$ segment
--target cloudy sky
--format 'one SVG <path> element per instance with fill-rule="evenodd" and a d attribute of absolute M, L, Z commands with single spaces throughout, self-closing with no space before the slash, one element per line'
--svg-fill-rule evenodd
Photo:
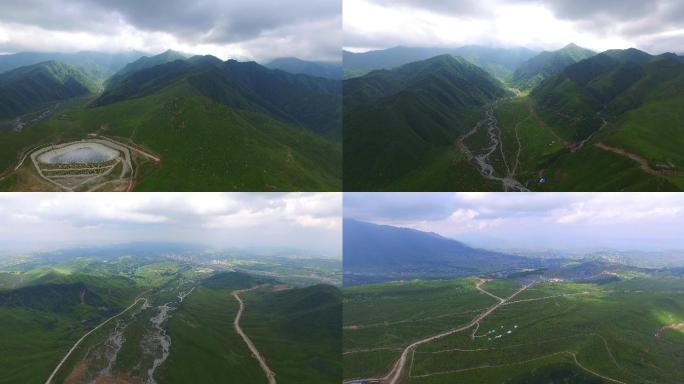
<path fill-rule="evenodd" d="M 491 46 L 523 46 L 534 49 L 555 50 L 571 42 L 598 51 L 614 48 L 624 48 L 635 47 L 655 54 L 669 51 L 684 52 L 684 1 L 679 0 L 431 0 L 344 0 L 344 44 L 346 49 L 357 51 L 385 48 L 399 45 L 412 46 L 459 46 L 467 44 L 477 44 Z"/>
<path fill-rule="evenodd" d="M 433 232 L 478 246 L 489 248 L 564 249 L 592 249 L 605 247 L 621 250 L 684 250 L 684 238 L 681 233 L 684 226 L 684 194 L 678 193 L 520 193 L 344 193 L 344 217 L 384 224 L 408 227 Z"/>
<path fill-rule="evenodd" d="M 8 249 L 25 250 L 122 243 L 137 241 L 166 241 L 204 244 L 214 247 L 289 247 L 320 252 L 333 256 L 341 255 L 341 233 L 342 195 L 337 193 L 300 193 L 290 194 L 268 193 L 137 193 L 133 194 L 107 193 L 98 194 L 88 193 L 79 194 L 27 193 L 9 194 L 5 193 L 0 195 L 0 247 L 4 252 Z"/>
<path fill-rule="evenodd" d="M 0 5 L 0 53 L 12 53 L 23 51 L 69 52 L 83 50 L 114 51 L 138 50 L 143 52 L 158 53 L 169 49 L 198 54 L 212 54 L 223 59 L 238 58 L 265 61 L 275 57 L 295 56 L 311 60 L 339 60 L 342 40 L 341 21 L 342 4 L 340 0 L 163 0 L 1 0 Z"/>

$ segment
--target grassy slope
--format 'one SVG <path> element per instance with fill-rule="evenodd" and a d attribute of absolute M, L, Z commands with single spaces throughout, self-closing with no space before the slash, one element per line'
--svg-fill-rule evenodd
<path fill-rule="evenodd" d="M 340 359 L 341 347 L 341 321 L 342 305 L 340 291 L 330 286 L 318 286 L 274 292 L 269 289 L 252 291 L 244 295 L 246 308 L 242 325 L 243 329 L 252 340 L 265 358 L 270 368 L 276 373 L 278 382 L 285 384 L 289 383 L 332 384 L 341 382 L 342 364 Z"/>
<path fill-rule="evenodd" d="M 386 348 L 385 350 L 353 353 L 344 355 L 344 378 L 365 377 L 383 374 L 400 353 L 400 349 L 415 340 L 433 334 L 433 331 L 447 329 L 453 326 L 466 323 L 480 310 L 494 303 L 494 299 L 475 290 L 473 279 L 468 278 L 454 281 L 419 281 L 397 282 L 344 289 L 345 310 L 343 314 L 344 333 L 343 346 L 345 352 L 379 348 Z"/>
<path fill-rule="evenodd" d="M 20 297 L 13 300 L 13 304 L 1 304 L 0 313 L 3 320 L 0 330 L 0 338 L 4 341 L 0 347 L 0 383 L 42 383 L 77 339 L 100 322 L 129 305 L 137 291 L 130 283 L 117 278 L 106 281 L 101 278 L 78 274 L 70 275 L 51 274 L 47 273 L 36 277 L 34 282 L 38 284 L 3 293 L 2 297 Z M 79 294 L 81 283 L 86 285 L 85 305 L 80 304 Z M 48 284 L 41 285 L 41 280 L 50 279 Z M 70 371 L 68 364 L 63 373 Z M 104 312 L 99 307 L 108 308 Z M 73 285 L 76 289 L 67 288 Z M 24 368 L 31 365 L 29 370 Z"/>
<path fill-rule="evenodd" d="M 625 157 L 595 148 L 593 144 L 600 141 L 647 156 L 654 164 L 667 162 L 681 164 L 680 155 L 676 150 L 679 146 L 680 110 L 674 107 L 679 102 L 675 100 L 662 101 L 658 100 L 626 113 L 621 119 L 611 125 L 586 144 L 583 149 L 575 153 L 564 150 L 556 133 L 558 126 L 550 126 L 535 113 L 530 115 L 529 108 L 536 106 L 526 98 L 517 98 L 500 104 L 496 110 L 497 121 L 501 129 L 506 159 L 509 165 L 514 163 L 518 146 L 515 136 L 514 126 L 518 123 L 518 134 L 523 147 L 518 170 L 518 180 L 531 183 L 532 189 L 554 191 L 660 191 L 679 190 L 683 187 L 677 178 L 663 178 L 650 175 L 642 171 L 637 163 Z M 535 184 L 541 169 L 548 180 L 544 185 Z M 653 121 L 658 121 L 659 130 L 649 128 Z M 669 135 L 661 135 L 664 130 Z"/>
<path fill-rule="evenodd" d="M 341 364 L 339 359 L 340 321 L 341 303 L 336 289 L 328 286 L 316 286 L 306 288 L 275 292 L 267 288 L 241 294 L 246 307 L 241 323 L 243 330 L 252 340 L 265 358 L 270 368 L 277 373 L 278 383 L 336 383 L 340 381 Z M 168 328 L 173 342 L 170 357 L 161 369 L 160 379 L 169 383 L 184 383 L 190 381 L 209 383 L 223 382 L 227 379 L 239 379 L 244 382 L 255 383 L 266 383 L 265 375 L 238 334 L 234 331 L 233 322 L 239 306 L 231 294 L 234 289 L 248 288 L 254 284 L 273 282 L 267 278 L 254 278 L 242 273 L 229 273 L 207 280 L 192 293 L 172 316 Z"/>
<path fill-rule="evenodd" d="M 680 190 L 677 186 L 667 179 L 653 176 L 643 172 L 637 163 L 628 158 L 602 150 L 592 146 L 588 146 L 574 156 L 564 156 L 554 163 L 546 170 L 547 182 L 541 190 L 570 191 L 667 191 Z"/>
<path fill-rule="evenodd" d="M 152 169 L 137 187 L 141 190 L 181 191 L 186 190 L 333 190 L 341 188 L 341 145 L 302 130 L 291 127 L 259 114 L 243 112 L 228 108 L 196 94 L 183 82 L 153 95 L 96 108 L 82 108 L 83 104 L 77 105 L 69 111 L 76 124 L 68 124 L 58 118 L 50 119 L 20 133 L 2 133 L 9 139 L 3 142 L 3 164 L 8 167 L 16 163 L 16 151 L 49 138 L 83 137 L 87 131 L 94 131 L 104 124 L 109 124 L 105 134 L 130 139 L 162 156 L 161 167 Z"/>
<path fill-rule="evenodd" d="M 616 124 L 615 130 L 608 133 L 605 139 L 608 144 L 625 148 L 646 158 L 655 166 L 669 165 L 678 170 L 684 170 L 684 157 L 681 149 L 684 144 L 684 111 L 681 107 L 684 102 L 684 65 L 668 62 L 647 65 L 647 76 L 635 84 L 615 102 L 616 108 L 623 109 L 634 108 L 621 115 Z"/>
<path fill-rule="evenodd" d="M 199 95 L 193 95 L 193 90 L 184 83 L 180 83 L 154 95 L 88 110 L 84 120 L 91 125 L 109 124 L 108 134 L 129 138 L 161 155 L 163 164 L 138 186 L 138 190 L 180 191 L 185 190 L 325 190 L 340 189 L 339 146 L 300 129 L 292 128 L 262 115 L 243 112 L 228 108 Z"/>
<path fill-rule="evenodd" d="M 54 61 L 50 61 L 28 66 L 22 67 L 0 75 L 0 118 L 14 118 L 48 104 L 79 96 L 87 95 L 96 91 L 98 87 L 97 82 L 78 69 L 70 65 Z"/>
<path fill-rule="evenodd" d="M 482 116 L 481 106 L 506 93 L 499 82 L 480 69 L 459 58 L 441 56 L 414 63 L 389 71 L 375 71 L 363 77 L 345 82 L 344 147 L 345 190 L 405 190 L 469 189 L 466 182 L 459 180 L 459 173 L 448 169 L 448 164 L 454 161 L 461 162 L 454 148 L 454 140 L 473 126 Z M 467 172 L 466 180 L 473 177 L 472 172 Z"/>
<path fill-rule="evenodd" d="M 421 101 L 422 97 L 409 101 L 413 96 L 403 95 L 403 101 L 399 101 L 395 107 L 377 107 L 361 108 L 344 116 L 345 136 L 344 150 L 345 190 L 471 190 L 487 184 L 467 162 L 464 155 L 457 151 L 454 142 L 457 136 L 476 124 L 482 113 L 475 108 L 459 113 L 452 112 L 451 121 L 445 125 L 442 115 L 430 105 L 429 100 Z M 453 167 L 454 163 L 461 164 L 465 167 Z M 429 132 L 430 138 L 421 132 Z"/>
<path fill-rule="evenodd" d="M 64 103 L 53 113 L 53 117 L 33 126 L 29 127 L 18 133 L 0 129 L 0 170 L 5 170 L 13 167 L 18 163 L 17 154 L 23 149 L 32 147 L 42 143 L 46 143 L 55 140 L 77 138 L 85 136 L 87 129 L 76 125 L 71 125 L 66 121 L 59 118 L 62 114 L 83 108 L 94 96 L 88 96 L 70 100 Z M 98 129 L 93 127 L 92 130 Z"/>
<path fill-rule="evenodd" d="M 512 333 L 497 339 L 486 337 L 471 340 L 469 332 L 458 333 L 420 347 L 415 354 L 411 375 L 429 374 L 464 369 L 463 371 L 410 379 L 410 383 L 497 382 L 526 383 L 547 383 L 552 376 L 559 382 L 572 377 L 572 382 L 585 383 L 601 382 L 596 377 L 578 368 L 567 351 L 576 353 L 578 361 L 587 368 L 626 382 L 643 382 L 645 378 L 667 383 L 682 382 L 682 371 L 677 369 L 684 361 L 684 331 L 671 332 L 662 339 L 654 337 L 655 330 L 664 325 L 681 321 L 684 308 L 684 300 L 674 293 L 684 285 L 681 279 L 661 280 L 644 278 L 601 285 L 566 283 L 543 283 L 526 292 L 516 299 L 537 298 L 566 293 L 588 292 L 584 294 L 513 304 L 502 306 L 480 324 L 478 335 L 483 335 L 492 330 L 499 334 L 510 329 Z M 433 296 L 412 292 L 399 293 L 389 285 L 345 290 L 345 302 L 360 311 L 353 311 L 357 322 L 363 317 L 404 312 L 410 316 L 413 305 Z M 385 373 L 392 358 L 396 358 L 399 354 L 384 351 L 369 353 L 357 360 L 345 357 L 345 377 L 352 377 L 356 374 Z M 427 306 L 432 311 L 457 310 L 458 306 L 441 305 Z M 396 303 L 396 310 L 386 310 L 382 302 L 391 296 Z M 384 311 L 363 312 L 364 306 L 376 308 L 376 304 Z M 454 351 L 431 353 L 455 348 L 479 351 Z M 487 363 L 506 367 L 477 368 Z M 345 340 L 354 332 L 345 331 Z M 434 327 L 435 333 L 446 328 Z M 345 312 L 345 325 L 350 321 Z M 477 297 L 465 292 L 466 296 Z"/>
<path fill-rule="evenodd" d="M 181 307 L 174 313 L 168 324 L 168 333 L 172 339 L 172 348 L 170 356 L 161 369 L 160 379 L 168 383 L 184 383 L 191 382 L 214 383 L 224 382 L 230 378 L 240 378 L 246 382 L 255 383 L 266 383 L 266 379 L 257 362 L 240 337 L 233 330 L 233 320 L 238 309 L 238 302 L 230 295 L 231 289 L 212 289 L 205 287 L 198 287 L 183 303 Z"/>

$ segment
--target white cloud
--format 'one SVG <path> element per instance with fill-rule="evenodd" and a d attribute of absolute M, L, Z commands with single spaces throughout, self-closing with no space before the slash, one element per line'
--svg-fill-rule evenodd
<path fill-rule="evenodd" d="M 682 36 L 681 22 L 684 18 L 684 7 L 678 8 L 678 2 L 671 0 L 658 0 L 647 6 L 645 2 L 635 1 L 631 8 L 619 1 L 586 1 L 488 0 L 434 1 L 428 2 L 409 0 L 390 1 L 384 0 L 345 0 L 344 12 L 345 48 L 355 51 L 386 48 L 399 45 L 412 46 L 457 46 L 471 44 L 491 46 L 520 46 L 542 50 L 555 50 L 571 42 L 599 51 L 615 48 L 627 48 L 632 46 L 657 53 L 668 51 L 684 51 L 681 41 L 676 41 L 670 36 Z"/>
<path fill-rule="evenodd" d="M 146 193 L 125 194 L 117 193 L 87 194 L 20 193 L 0 195 L 0 215 L 6 218 L 0 225 L 0 244 L 30 243 L 37 239 L 43 244 L 55 244 L 87 242 L 168 241 L 205 243 L 218 246 L 288 246 L 335 252 L 340 249 L 342 197 L 339 193 Z M 84 239 L 82 231 L 89 227 L 89 236 Z"/>
<path fill-rule="evenodd" d="M 626 248 L 684 249 L 684 240 L 681 235 L 681 230 L 684 226 L 684 195 L 677 193 L 441 193 L 412 194 L 356 193 L 345 199 L 345 213 L 347 217 L 383 224 L 409 227 L 467 241 L 476 241 L 479 246 L 491 246 L 501 243 L 523 247 L 537 247 L 541 244 L 551 246 L 588 248 L 603 246 Z"/>

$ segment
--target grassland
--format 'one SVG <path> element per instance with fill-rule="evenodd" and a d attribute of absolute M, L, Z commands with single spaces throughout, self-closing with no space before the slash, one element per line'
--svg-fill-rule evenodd
<path fill-rule="evenodd" d="M 308 383 L 312 384 L 325 383 L 339 383 L 342 377 L 341 346 L 341 321 L 342 311 L 341 294 L 338 289 L 330 286 L 319 285 L 300 289 L 258 289 L 244 294 L 246 309 L 241 327 L 250 337 L 266 360 L 270 368 L 275 372 L 278 383 Z"/>
<path fill-rule="evenodd" d="M 577 383 L 643 383 L 647 382 L 676 383 L 684 380 L 680 367 L 684 364 L 684 331 L 668 331 L 658 338 L 655 334 L 660 327 L 679 322 L 684 316 L 683 281 L 679 279 L 657 279 L 649 277 L 624 280 L 603 284 L 565 282 L 542 282 L 532 286 L 498 308 L 477 324 L 466 330 L 420 345 L 411 352 L 404 382 L 413 383 L 495 382 L 520 383 L 572 382 Z M 464 289 L 457 295 L 446 295 L 438 303 L 433 301 L 423 304 L 424 299 L 433 300 L 429 290 L 416 289 L 423 282 L 405 282 L 345 289 L 344 344 L 345 379 L 384 376 L 403 348 L 423 336 L 402 331 L 400 325 L 404 320 L 415 321 L 411 309 L 417 306 L 415 313 L 428 312 L 432 316 L 459 309 L 486 307 L 495 300 L 473 289 Z M 374 334 L 359 338 L 356 330 L 348 328 L 364 321 L 364 312 L 369 322 L 384 324 Z M 507 280 L 493 280 L 481 286 L 503 295 L 514 290 L 517 283 Z M 473 284 L 472 278 L 449 282 L 430 282 L 434 289 Z M 431 329 L 433 335 L 468 322 L 459 318 L 449 324 L 436 324 Z M 388 348 L 356 353 L 353 348 L 369 339 L 369 349 Z M 392 342 L 373 342 L 386 333 L 400 336 Z M 369 308 L 379 308 L 370 313 Z"/>
<path fill-rule="evenodd" d="M 246 309 L 241 323 L 282 383 L 339 383 L 341 376 L 341 300 L 339 290 L 329 285 L 311 285 L 311 278 L 302 284 L 309 287 L 283 286 L 273 277 L 283 272 L 295 281 L 302 281 L 296 274 L 332 273 L 333 263 L 327 260 L 305 259 L 299 264 L 311 266 L 312 270 L 297 271 L 284 268 L 276 262 L 270 271 L 264 260 L 258 263 L 260 270 L 272 276 L 213 270 L 201 265 L 149 256 L 116 256 L 115 251 L 106 251 L 107 260 L 90 257 L 64 257 L 60 252 L 45 259 L 28 256 L 0 264 L 0 313 L 3 319 L 0 365 L 0 383 L 43 383 L 74 343 L 99 324 L 103 325 L 82 340 L 57 372 L 53 383 L 67 382 L 73 384 L 104 380 L 135 382 L 182 383 L 192 381 L 214 383 L 236 380 L 252 383 L 267 382 L 257 362 L 232 326 L 239 305 L 230 292 L 266 283 L 264 287 L 245 295 Z"/>
<path fill-rule="evenodd" d="M 138 159 L 136 191 L 165 191 L 296 190 L 341 190 L 341 144 L 305 130 L 285 124 L 264 114 L 227 107 L 200 94 L 185 82 L 180 82 L 149 95 L 99 107 L 91 107 L 92 97 L 81 98 L 64 103 L 48 118 L 19 132 L 0 131 L 0 168 L 8 178 L 0 180 L 3 190 L 27 190 L 34 184 L 17 180 L 13 169 L 27 151 L 41 144 L 85 138 L 89 134 L 97 133 L 140 147 L 159 156 L 162 160 L 159 166 Z"/>
<path fill-rule="evenodd" d="M 343 319 L 344 329 L 343 344 L 345 368 L 344 373 L 345 378 L 364 377 L 372 377 L 383 374 L 410 341 L 431 335 L 436 330 L 445 329 L 466 323 L 480 311 L 493 303 L 494 299 L 475 290 L 473 278 L 451 281 L 421 281 L 397 282 L 344 289 L 344 308 Z"/>
<path fill-rule="evenodd" d="M 681 111 L 673 106 L 681 104 L 679 100 L 654 100 L 609 121 L 581 146 L 565 136 L 558 122 L 566 118 L 559 116 L 549 119 L 549 112 L 539 108 L 527 95 L 496 102 L 495 113 L 499 130 L 500 147 L 490 155 L 489 162 L 494 168 L 494 174 L 498 176 L 510 175 L 531 190 L 540 191 L 678 191 L 684 186 L 684 177 L 678 175 L 682 161 L 678 150 L 681 146 L 680 133 Z M 484 129 L 480 129 L 463 143 L 476 153 L 484 151 L 491 143 Z M 644 158 L 653 172 L 646 172 L 640 163 L 626 156 L 596 147 L 597 143 L 604 143 Z M 485 180 L 477 174 L 471 181 L 471 187 L 492 190 L 501 190 L 499 183 L 477 185 L 477 178 Z M 466 175 L 474 170 L 474 164 L 463 163 L 456 166 Z M 659 130 L 652 129 L 652 121 L 659 121 Z M 544 182 L 540 183 L 540 177 L 544 177 Z"/>
<path fill-rule="evenodd" d="M 173 341 L 173 348 L 166 365 L 160 372 L 160 380 L 169 383 L 181 383 L 194 382 L 215 383 L 229 377 L 239 377 L 250 383 L 268 383 L 258 364 L 233 328 L 233 320 L 238 309 L 238 304 L 230 294 L 231 289 L 214 289 L 202 286 L 197 288 L 182 304 L 170 320 L 168 326 L 169 334 Z"/>

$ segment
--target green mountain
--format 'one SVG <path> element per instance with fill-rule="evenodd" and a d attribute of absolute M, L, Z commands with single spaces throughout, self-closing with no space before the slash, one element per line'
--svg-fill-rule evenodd
<path fill-rule="evenodd" d="M 583 48 L 571 43 L 559 50 L 550 52 L 545 51 L 521 64 L 512 75 L 512 83 L 521 89 L 531 89 L 535 87 L 543 80 L 562 71 L 565 67 L 593 56 L 597 53 L 590 50 Z"/>
<path fill-rule="evenodd" d="M 482 176 L 479 180 L 471 178 L 462 190 L 503 189 L 522 185 L 525 189 L 547 191 L 675 191 L 684 188 L 684 159 L 679 148 L 684 144 L 681 90 L 684 86 L 684 65 L 672 53 L 655 56 L 633 49 L 608 51 L 568 66 L 559 73 L 544 80 L 527 96 L 523 95 L 497 103 L 486 120 L 459 142 L 459 147 L 465 147 L 472 155 L 473 162 L 456 166 L 464 176 L 475 167 Z M 482 184 L 492 177 L 502 182 L 500 186 Z"/>
<path fill-rule="evenodd" d="M 65 250 L 22 256 L 16 259 L 6 255 L 0 262 L 0 336 L 3 340 L 0 357 L 0 377 L 7 383 L 36 383 L 45 381 L 71 348 L 78 343 L 57 371 L 52 383 L 82 383 L 106 381 L 153 382 L 167 384 L 192 382 L 221 383 L 228 377 L 243 382 L 255 383 L 266 382 L 266 376 L 234 326 L 240 305 L 233 293 L 237 293 L 245 306 L 240 319 L 241 327 L 282 383 L 338 383 L 341 379 L 341 294 L 338 288 L 326 285 L 289 285 L 264 274 L 277 275 L 288 281 L 311 270 L 295 268 L 284 270 L 287 259 L 239 258 L 250 265 L 258 265 L 259 274 L 211 268 L 209 262 L 218 258 L 228 262 L 233 257 L 218 253 L 176 252 L 173 260 L 164 256 L 172 244 L 141 244 L 138 250 L 134 244 Z M 81 256 L 95 251 L 95 257 Z M 340 274 L 339 264 L 334 273 Z"/>
<path fill-rule="evenodd" d="M 94 132 L 135 145 L 140 145 L 162 159 L 158 167 L 143 159 L 133 159 L 139 169 L 135 182 L 136 190 L 341 190 L 341 82 L 333 80 L 272 70 L 253 62 L 222 61 L 212 56 L 200 56 L 178 59 L 178 53 L 169 51 L 161 55 L 141 59 L 129 65 L 107 81 L 106 89 L 100 94 L 76 100 L 17 128 L 4 130 L 2 168 L 10 171 L 16 161 L 16 152 L 39 143 L 81 139 Z M 24 190 L 26 183 L 41 183 L 27 175 L 24 179 L 12 177 L 3 188 Z M 30 83 L 25 87 L 40 95 L 49 92 Z M 52 86 L 49 93 L 59 88 Z M 3 108 L 13 104 L 3 103 Z"/>
<path fill-rule="evenodd" d="M 17 68 L 36 64 L 47 61 L 57 61 L 71 65 L 79 69 L 90 76 L 99 81 L 104 81 L 109 77 L 129 63 L 140 58 L 143 54 L 135 51 L 118 53 L 108 53 L 98 52 L 83 51 L 75 53 L 37 52 L 23 52 L 12 54 L 0 55 L 0 73 L 12 70 Z"/>
<path fill-rule="evenodd" d="M 318 133 L 338 138 L 341 132 L 339 100 L 341 92 L 339 82 L 302 75 L 295 75 L 279 71 L 271 70 L 254 62 L 240 62 L 233 60 L 222 62 L 214 57 L 197 56 L 187 60 L 177 60 L 136 71 L 127 76 L 112 79 L 104 93 L 94 102 L 94 106 L 104 106 L 114 102 L 148 95 L 178 82 L 187 80 L 195 91 L 218 102 L 231 107 L 268 114 L 289 124 L 301 126 Z"/>
<path fill-rule="evenodd" d="M 348 219 L 344 219 L 344 253 L 345 287 L 353 285 L 400 279 L 421 278 L 425 279 L 446 278 L 496 271 L 517 267 L 537 267 L 541 265 L 538 261 L 514 255 L 474 248 L 456 240 L 443 237 L 437 234 L 406 228 L 375 224 Z"/>
<path fill-rule="evenodd" d="M 277 58 L 264 65 L 267 67 L 273 69 L 278 69 L 295 74 L 303 74 L 311 76 L 338 80 L 342 80 L 342 69 L 340 63 L 324 62 L 319 62 L 307 61 L 292 57 L 288 58 Z"/>
<path fill-rule="evenodd" d="M 116 82 L 123 78 L 127 74 L 170 62 L 187 59 L 187 56 L 179 52 L 168 50 L 160 54 L 152 56 L 144 56 L 134 61 L 127 64 L 121 69 L 114 74 L 107 80 L 107 84 L 111 84 Z"/>
<path fill-rule="evenodd" d="M 345 78 L 356 77 L 377 69 L 392 69 L 413 62 L 424 60 L 433 57 L 446 54 L 462 57 L 485 70 L 493 76 L 502 80 L 508 80 L 515 69 L 524 62 L 534 56 L 537 52 L 524 48 L 491 48 L 472 45 L 458 48 L 398 47 L 361 53 L 343 52 L 343 65 Z"/>
<path fill-rule="evenodd" d="M 445 174 L 437 175 L 454 160 L 454 140 L 462 134 L 482 115 L 481 107 L 508 94 L 501 83 L 486 72 L 462 58 L 442 55 L 424 61 L 412 63 L 392 70 L 378 70 L 361 77 L 344 80 L 344 146 L 345 190 L 376 190 L 397 188 L 418 189 L 435 189 L 438 184 L 455 180 Z"/>
<path fill-rule="evenodd" d="M 341 103 L 339 82 L 271 70 L 254 63 L 227 62 L 221 63 L 206 57 L 185 61 L 175 61 L 131 73 L 112 83 L 87 111 L 88 118 L 96 121 L 95 127 L 108 122 L 111 134 L 130 138 L 160 154 L 165 166 L 145 178 L 138 187 L 147 190 L 298 190 L 331 190 L 341 188 L 341 150 L 336 138 L 340 136 L 341 124 L 339 117 Z M 129 120 L 132 113 L 136 120 Z"/>
<path fill-rule="evenodd" d="M 29 66 L 18 68 L 0 75 L 0 119 L 7 118 L 12 118 L 32 111 L 48 104 L 95 92 L 98 87 L 96 81 L 76 68 L 70 65 L 53 61 L 49 61 Z"/>
<path fill-rule="evenodd" d="M 557 127 L 562 136 L 575 142 L 586 138 L 601 127 L 603 119 L 609 116 L 617 116 L 631 109 L 637 108 L 653 96 L 677 97 L 677 92 L 662 95 L 663 88 L 675 86 L 680 81 L 684 66 L 669 54 L 654 56 L 632 48 L 625 50 L 610 50 L 567 67 L 559 74 L 548 79 L 532 91 L 531 95 L 544 112 L 550 123 Z"/>

